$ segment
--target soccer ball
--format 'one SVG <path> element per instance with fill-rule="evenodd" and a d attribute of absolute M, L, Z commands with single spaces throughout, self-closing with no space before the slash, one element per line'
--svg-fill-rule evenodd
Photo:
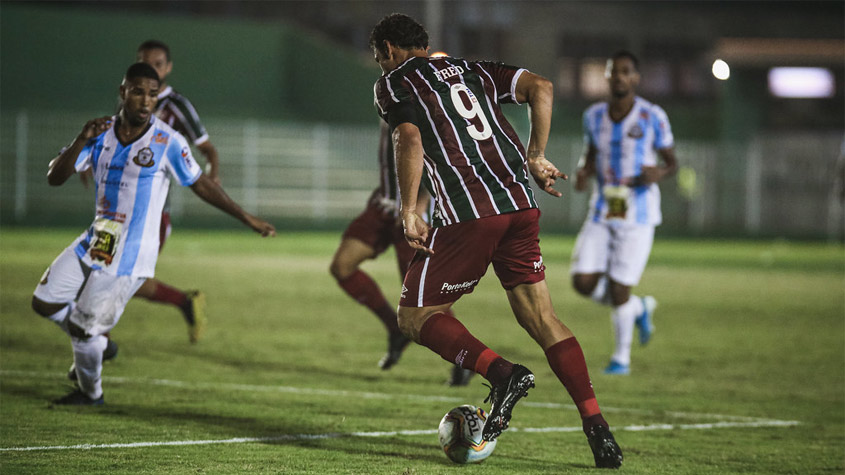
<path fill-rule="evenodd" d="M 487 415 L 484 410 L 472 405 L 463 405 L 454 408 L 444 415 L 439 425 L 439 441 L 445 453 L 454 463 L 474 463 L 481 462 L 492 454 L 498 441 L 485 441 L 481 438 Z"/>

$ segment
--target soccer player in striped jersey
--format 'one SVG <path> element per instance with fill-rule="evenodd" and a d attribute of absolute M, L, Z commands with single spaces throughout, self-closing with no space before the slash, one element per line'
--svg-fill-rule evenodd
<path fill-rule="evenodd" d="M 176 130 L 201 152 L 207 161 L 208 177 L 220 185 L 218 152 L 211 142 L 196 110 L 188 99 L 174 90 L 166 81 L 172 70 L 173 64 L 171 60 L 169 47 L 163 42 L 156 40 L 147 40 L 137 48 L 136 61 L 150 64 L 157 72 L 162 82 L 155 110 L 155 115 Z M 192 344 L 200 338 L 206 325 L 205 304 L 205 294 L 197 290 L 181 290 L 156 279 L 147 279 L 135 295 L 157 303 L 169 304 L 179 308 L 188 326 L 189 339 Z M 171 231 L 169 198 L 164 207 L 161 221 L 160 240 L 162 249 Z"/>
<path fill-rule="evenodd" d="M 382 19 L 371 32 L 370 45 L 384 74 L 376 83 L 374 91 L 379 113 L 391 128 L 400 187 L 401 215 L 406 239 L 418 252 L 412 261 L 403 284 L 398 314 L 400 327 L 407 336 L 448 360 L 480 374 L 491 383 L 491 408 L 483 433 L 484 440 L 494 440 L 508 425 L 515 404 L 535 385 L 533 372 L 503 358 L 473 336 L 464 325 L 446 312 L 457 299 L 472 291 L 491 263 L 508 297 L 515 318 L 544 351 L 550 366 L 576 403 L 597 467 L 620 467 L 623 457 L 598 406 L 580 345 L 570 330 L 556 317 L 544 276 L 544 267 L 539 247 L 539 213 L 528 179 L 529 172 L 541 189 L 555 196 L 562 196 L 553 187 L 557 178 L 566 178 L 544 155 L 551 121 L 553 87 L 549 81 L 524 69 L 488 62 L 478 62 L 448 57 L 428 58 L 428 36 L 423 26 L 404 14 L 392 14 Z M 527 103 L 530 110 L 531 130 L 527 152 L 502 113 L 501 103 Z M 417 191 L 424 172 L 424 183 L 436 200 L 433 230 L 417 212 Z"/>
<path fill-rule="evenodd" d="M 381 121 L 378 152 L 379 170 L 379 186 L 372 193 L 364 211 L 349 224 L 330 265 L 330 271 L 340 287 L 352 298 L 369 309 L 381 320 L 388 332 L 388 349 L 377 365 L 386 371 L 396 364 L 410 341 L 398 328 L 396 310 L 389 304 L 375 281 L 359 267 L 363 262 L 377 257 L 392 245 L 396 253 L 400 275 L 404 278 L 409 264 L 415 253 L 405 239 L 399 215 L 399 188 L 393 158 L 393 149 L 387 124 Z M 455 365 L 448 383 L 453 386 L 466 385 L 473 373 Z M 419 214 L 428 214 L 428 199 L 419 199 Z"/>
<path fill-rule="evenodd" d="M 573 251 L 571 270 L 573 287 L 578 292 L 602 304 L 613 306 L 612 319 L 615 336 L 615 350 L 604 373 L 618 375 L 629 374 L 631 348 L 635 326 L 639 331 L 639 342 L 644 345 L 650 340 L 653 330 L 652 319 L 657 303 L 653 296 L 642 297 L 630 294 L 632 287 L 637 285 L 645 268 L 652 246 L 655 227 L 661 223 L 660 194 L 657 182 L 674 174 L 677 168 L 671 128 L 666 114 L 660 107 L 637 96 L 635 91 L 640 79 L 637 57 L 627 51 L 620 51 L 608 60 L 606 73 L 611 93 L 609 101 L 596 103 L 588 108 L 583 115 L 585 153 L 576 175 L 575 189 L 583 192 L 592 176 L 596 177 L 587 217 L 580 231 Z M 658 166 L 658 157 L 664 162 L 665 166 Z"/>
<path fill-rule="evenodd" d="M 233 216 L 263 236 L 275 236 L 275 229 L 271 224 L 246 212 L 226 194 L 220 186 L 200 170 L 184 137 L 153 115 L 160 84 L 156 71 L 146 63 L 136 63 L 128 68 L 120 88 L 121 108 L 116 116 L 99 118 L 87 122 L 75 140 L 50 162 L 47 180 L 51 186 L 60 186 L 73 174 L 92 168 L 95 187 L 95 218 L 91 226 L 58 256 L 44 274 L 33 295 L 32 306 L 35 312 L 51 320 L 71 337 L 78 389 L 53 402 L 62 405 L 100 405 L 104 402 L 101 377 L 103 352 L 108 344 L 105 334 L 116 325 L 128 301 L 145 280 L 153 277 L 158 254 L 160 220 L 171 177 L 183 186 L 189 186 L 200 198 Z"/>

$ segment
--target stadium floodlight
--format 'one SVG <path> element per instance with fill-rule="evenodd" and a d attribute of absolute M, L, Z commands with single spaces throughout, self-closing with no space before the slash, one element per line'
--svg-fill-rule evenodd
<path fill-rule="evenodd" d="M 776 67 L 770 69 L 768 75 L 768 84 L 770 93 L 776 97 L 791 98 L 824 98 L 833 97 L 835 92 L 835 79 L 833 74 L 829 69 L 817 67 Z"/>
<path fill-rule="evenodd" d="M 730 75 L 730 67 L 723 59 L 718 59 L 713 62 L 712 68 L 712 73 L 714 77 L 720 80 L 725 80 L 729 79 Z"/>

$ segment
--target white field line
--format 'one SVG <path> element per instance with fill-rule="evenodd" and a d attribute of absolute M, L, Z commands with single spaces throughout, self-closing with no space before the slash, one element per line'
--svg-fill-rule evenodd
<path fill-rule="evenodd" d="M 291 434 L 269 437 L 249 437 L 209 440 L 195 440 L 123 443 L 105 444 L 84 444 L 64 446 L 48 446 L 8 447 L 0 448 L 0 452 L 54 451 L 55 450 L 80 450 L 174 446 L 252 443 L 261 443 L 285 441 L 312 440 L 352 437 L 387 437 L 429 435 L 435 435 L 438 431 L 434 429 L 425 430 L 411 430 L 376 432 L 329 433 L 321 434 Z M 637 431 L 635 432 L 670 430 L 706 430 L 724 428 L 764 427 L 785 427 L 799 425 L 798 421 L 779 421 L 774 420 L 754 422 L 727 422 L 692 424 L 657 424 L 645 426 L 639 425 L 616 427 L 614 431 Z M 577 432 L 582 431 L 582 427 L 562 427 L 518 428 L 514 427 L 507 430 L 511 432 L 544 433 L 559 432 Z"/>
<path fill-rule="evenodd" d="M 103 382 L 118 384 L 135 384 L 174 387 L 186 389 L 258 392 L 270 392 L 337 397 L 354 397 L 366 399 L 405 399 L 425 401 L 464 402 L 466 398 L 450 396 L 399 394 L 296 387 L 285 386 L 226 383 L 192 382 L 162 379 L 146 379 L 103 376 Z M 610 407 L 602 405 L 602 412 L 613 412 L 692 419 L 712 419 L 726 421 L 751 422 L 759 422 L 776 421 L 772 419 L 744 416 L 672 411 L 659 411 L 644 409 Z M 55 373 L 11 370 L 0 370 L 0 376 L 14 376 L 47 379 L 57 378 Z M 555 409 L 575 409 L 574 404 L 566 404 L 547 402 L 538 402 L 525 400 L 520 403 L 520 407 L 529 407 Z"/>
<path fill-rule="evenodd" d="M 118 384 L 133 384 L 175 387 L 184 389 L 201 390 L 260 392 L 288 393 L 302 395 L 314 395 L 334 397 L 355 397 L 365 399 L 406 399 L 424 401 L 465 402 L 465 397 L 385 393 L 284 386 L 229 383 L 214 383 L 198 381 L 194 382 L 162 379 L 146 379 L 103 376 L 104 382 Z M 745 416 L 673 411 L 658 411 L 645 409 L 621 408 L 602 406 L 602 411 L 668 417 L 695 419 L 712 419 L 726 423 L 734 423 L 747 424 L 741 427 L 754 427 L 753 424 L 776 425 L 796 425 L 801 422 Z M 56 379 L 57 373 L 10 370 L 0 370 L 0 377 L 6 376 L 45 379 Z M 520 407 L 529 407 L 553 409 L 576 409 L 573 404 L 527 401 L 520 402 Z M 633 431 L 642 426 L 631 426 Z M 671 425 L 671 427 L 678 427 L 682 425 Z"/>

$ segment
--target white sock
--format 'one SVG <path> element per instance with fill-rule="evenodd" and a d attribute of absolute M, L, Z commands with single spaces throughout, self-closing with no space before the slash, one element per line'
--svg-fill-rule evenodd
<path fill-rule="evenodd" d="M 633 337 L 635 320 L 642 312 L 643 306 L 640 298 L 636 296 L 632 295 L 627 302 L 619 306 L 615 307 L 612 313 L 612 320 L 615 336 L 615 350 L 611 358 L 616 362 L 623 365 L 630 365 L 630 354 Z"/>
<path fill-rule="evenodd" d="M 608 280 L 606 275 L 602 275 L 599 279 L 590 297 L 594 301 L 602 305 L 610 306 L 612 303 L 608 290 Z"/>
<path fill-rule="evenodd" d="M 62 309 L 51 315 L 45 317 L 58 325 L 66 334 L 70 335 L 68 328 L 68 317 L 75 307 L 75 302 L 71 302 L 66 306 L 62 308 Z"/>
<path fill-rule="evenodd" d="M 77 376 L 77 380 L 80 388 L 87 396 L 93 399 L 98 399 L 103 395 L 101 375 L 102 369 L 102 355 L 107 346 L 108 340 L 104 335 L 98 335 L 84 340 L 76 338 L 72 338 L 72 343 L 74 358 L 74 363 Z"/>

